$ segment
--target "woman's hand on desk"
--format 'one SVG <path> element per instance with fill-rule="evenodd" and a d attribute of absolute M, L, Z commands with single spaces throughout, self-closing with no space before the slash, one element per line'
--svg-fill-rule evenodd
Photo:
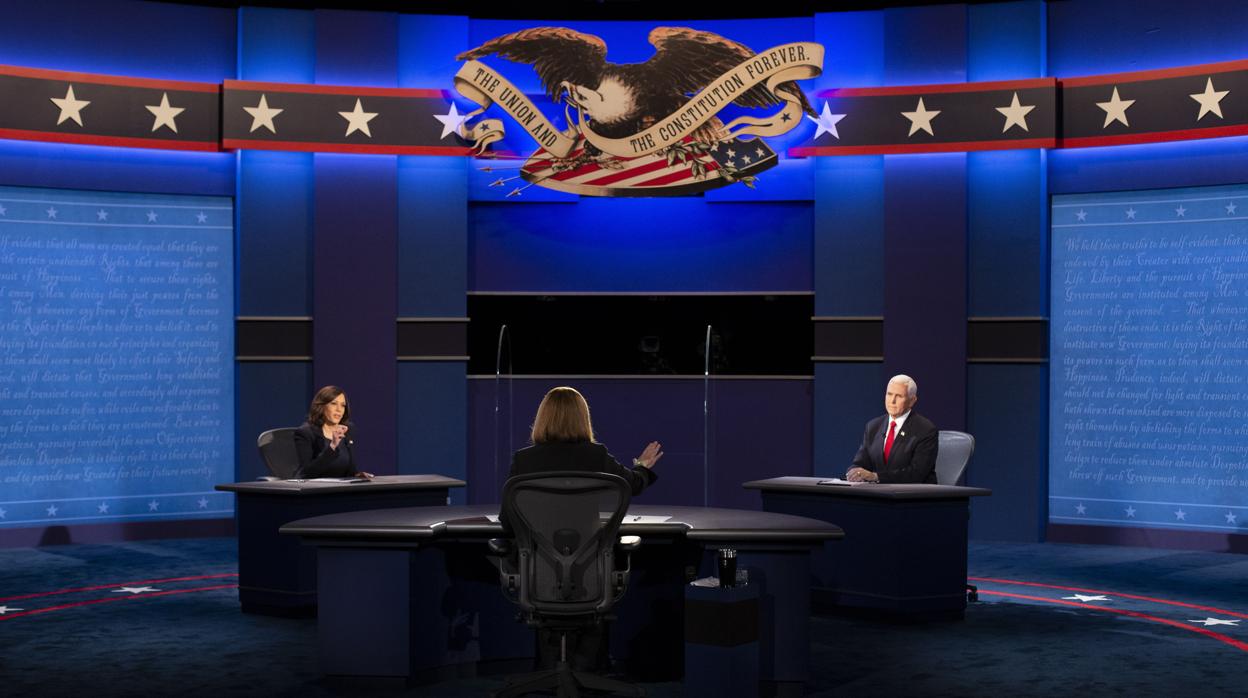
<path fill-rule="evenodd" d="M 652 441 L 646 446 L 641 455 L 634 459 L 634 464 L 646 468 L 652 468 L 662 456 L 661 445 L 658 441 Z"/>
<path fill-rule="evenodd" d="M 375 478 L 374 474 L 368 472 L 360 471 L 355 474 L 356 477 L 360 477 L 371 480 Z"/>

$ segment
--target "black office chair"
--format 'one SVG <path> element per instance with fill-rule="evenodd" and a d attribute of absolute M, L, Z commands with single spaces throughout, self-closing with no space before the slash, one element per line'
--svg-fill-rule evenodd
<path fill-rule="evenodd" d="M 298 458 L 293 439 L 296 428 L 280 428 L 268 430 L 260 434 L 257 441 L 257 445 L 261 455 L 272 476 L 259 478 L 265 480 L 289 479 L 294 477 L 298 468 Z"/>
<path fill-rule="evenodd" d="M 581 688 L 637 696 L 645 695 L 641 689 L 620 681 L 573 669 L 568 657 L 568 639 L 611 618 L 609 611 L 626 590 L 629 571 L 628 554 L 639 546 L 641 540 L 633 535 L 617 540 L 619 528 L 630 502 L 630 486 L 620 476 L 591 472 L 555 472 L 513 477 L 506 482 L 502 496 L 505 521 L 513 530 L 514 538 L 490 540 L 491 553 L 503 559 L 500 569 L 503 594 L 519 605 L 522 619 L 535 629 L 559 633 L 560 653 L 554 668 L 509 678 L 507 687 L 493 694 L 497 698 L 508 698 L 543 689 L 554 689 L 560 698 L 578 696 Z"/>
<path fill-rule="evenodd" d="M 935 467 L 938 483 L 942 485 L 959 485 L 964 478 L 965 472 L 970 459 L 974 452 L 975 440 L 973 436 L 964 432 L 948 430 L 940 430 L 938 434 L 938 449 Z"/>
<path fill-rule="evenodd" d="M 939 485 L 961 485 L 970 459 L 974 452 L 975 440 L 973 436 L 964 432 L 949 430 L 940 430 L 938 434 L 938 453 L 935 468 Z M 968 583 L 966 587 L 967 599 L 971 602 L 979 601 L 977 586 Z"/>

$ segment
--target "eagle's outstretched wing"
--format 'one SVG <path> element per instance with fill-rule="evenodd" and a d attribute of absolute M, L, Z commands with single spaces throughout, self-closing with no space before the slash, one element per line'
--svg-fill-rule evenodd
<path fill-rule="evenodd" d="M 645 65 L 683 94 L 696 93 L 708 85 L 712 80 L 749 57 L 756 55 L 749 47 L 714 33 L 679 27 L 657 27 L 650 32 L 649 40 L 657 51 Z M 776 105 L 782 101 L 763 84 L 758 84 L 733 101 L 736 105 L 753 108 Z M 776 89 L 794 95 L 804 111 L 812 115 L 817 115 L 804 93 L 794 81 L 777 84 Z"/>
<path fill-rule="evenodd" d="M 468 60 L 494 54 L 511 61 L 532 64 L 551 99 L 557 99 L 563 81 L 593 88 L 597 87 L 605 65 L 606 43 L 599 37 L 560 27 L 539 27 L 524 30 L 495 38 L 474 49 L 459 54 L 456 60 Z"/>

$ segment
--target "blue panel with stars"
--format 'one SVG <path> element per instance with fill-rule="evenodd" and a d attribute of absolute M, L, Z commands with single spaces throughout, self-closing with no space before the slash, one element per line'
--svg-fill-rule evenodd
<path fill-rule="evenodd" d="M 1242 395 L 1248 378 L 1248 298 L 1248 185 L 1054 196 L 1051 213 L 1052 239 L 1050 478 L 1049 521 L 1055 523 L 1167 528 L 1248 534 L 1248 414 Z"/>
<path fill-rule="evenodd" d="M 0 444 L 0 528 L 201 518 L 229 518 L 233 512 L 232 495 L 213 491 L 213 484 L 234 479 L 233 205 L 229 198 L 0 187 Z"/>

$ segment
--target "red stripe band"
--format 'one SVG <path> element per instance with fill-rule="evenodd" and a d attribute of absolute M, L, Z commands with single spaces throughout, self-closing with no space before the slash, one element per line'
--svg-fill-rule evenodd
<path fill-rule="evenodd" d="M 225 578 L 230 577 L 237 577 L 238 573 L 224 573 L 222 574 L 189 576 L 135 581 L 93 586 L 27 594 L 0 598 L 0 602 L 4 602 L 56 595 L 117 588 L 125 586 L 142 586 L 152 584 Z"/>
<path fill-rule="evenodd" d="M 1214 607 L 1169 600 L 1152 597 L 1109 591 L 1084 588 L 996 578 L 976 577 L 967 577 L 971 581 L 1026 586 L 1102 595 L 1109 595 L 1136 600 L 1188 608 L 1233 616 L 1240 618 L 1248 619 L 1248 614 L 1245 614 Z"/>
<path fill-rule="evenodd" d="M 980 590 L 980 594 L 1028 600 L 1069 606 L 1140 618 L 1201 634 L 1223 642 L 1242 651 L 1248 652 L 1248 644 L 1220 633 L 1214 632 L 1202 627 L 1193 626 L 1174 620 L 1159 617 L 1135 611 L 1099 606 L 1061 599 L 1055 599 L 1003 592 L 986 591 Z"/>
<path fill-rule="evenodd" d="M 231 584 L 145 593 L 127 596 L 109 597 L 42 608 L 10 614 L 0 615 L 0 621 L 26 616 L 84 606 L 124 601 L 130 601 L 138 599 L 214 590 L 237 588 L 237 584 Z"/>

